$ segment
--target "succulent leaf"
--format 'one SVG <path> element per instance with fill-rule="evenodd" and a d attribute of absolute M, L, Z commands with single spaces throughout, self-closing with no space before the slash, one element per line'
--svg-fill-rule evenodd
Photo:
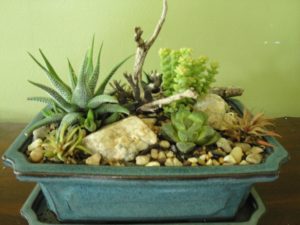
<path fill-rule="evenodd" d="M 70 62 L 68 58 L 69 73 L 69 78 L 72 88 L 72 90 L 74 90 L 76 86 L 77 82 L 77 76 L 73 68 L 73 67 Z"/>
<path fill-rule="evenodd" d="M 94 92 L 98 81 L 100 70 L 100 62 L 101 54 L 103 46 L 103 43 L 102 43 L 99 51 L 98 54 L 96 66 L 91 77 L 90 76 L 89 82 L 88 84 L 90 89 L 93 94 Z"/>
<path fill-rule="evenodd" d="M 88 131 L 93 132 L 97 129 L 97 126 L 95 122 L 94 114 L 92 110 L 89 110 L 87 114 L 87 116 L 84 122 L 84 126 Z"/>
<path fill-rule="evenodd" d="M 67 128 L 83 119 L 82 114 L 77 112 L 72 112 L 67 114 L 62 118 L 58 131 L 59 135 L 56 137 L 61 138 L 58 140 L 62 140 L 65 132 Z"/>
<path fill-rule="evenodd" d="M 93 37 L 91 47 L 89 50 L 87 66 L 86 73 L 86 81 L 89 81 L 92 75 L 94 69 L 93 64 L 93 59 L 94 43 L 94 35 Z"/>
<path fill-rule="evenodd" d="M 103 124 L 106 125 L 113 123 L 119 120 L 120 118 L 120 113 L 116 112 L 114 113 L 112 113 L 109 117 L 104 120 Z"/>
<path fill-rule="evenodd" d="M 99 95 L 97 96 L 96 96 L 89 101 L 87 106 L 89 107 L 87 108 L 91 108 L 93 109 L 98 108 L 101 104 L 108 103 L 118 103 L 118 101 L 114 96 L 108 95 Z"/>
<path fill-rule="evenodd" d="M 44 97 L 28 97 L 27 100 L 32 101 L 40 102 L 43 103 L 53 106 L 56 104 L 54 100 L 50 98 Z"/>
<path fill-rule="evenodd" d="M 43 119 L 38 121 L 28 128 L 26 130 L 25 135 L 28 136 L 36 129 L 42 126 L 47 125 L 49 124 L 58 122 L 62 120 L 66 114 L 67 113 L 59 113 L 61 114 L 56 114 L 50 117 L 43 118 Z"/>
<path fill-rule="evenodd" d="M 58 93 L 53 89 L 42 84 L 37 83 L 32 81 L 28 81 L 32 84 L 42 89 L 48 93 L 58 105 L 62 108 L 67 112 L 71 112 L 77 109 L 72 105 L 66 101 L 65 101 L 63 97 L 61 97 L 59 93 Z"/>
<path fill-rule="evenodd" d="M 177 143 L 176 144 L 177 148 L 183 153 L 187 153 L 191 151 L 196 145 L 194 143 L 190 142 L 179 142 Z"/>
<path fill-rule="evenodd" d="M 124 107 L 120 106 L 122 105 L 114 104 L 107 103 L 100 105 L 100 107 L 99 108 L 95 110 L 95 114 L 98 115 L 100 115 L 106 113 L 114 113 L 118 112 L 119 113 L 123 113 L 128 115 L 129 114 L 129 110 Z"/>
<path fill-rule="evenodd" d="M 134 55 L 131 55 L 127 57 L 118 64 L 112 69 L 108 75 L 101 84 L 97 90 L 95 94 L 96 95 L 103 94 L 106 87 L 106 86 L 112 77 L 123 64 Z"/>

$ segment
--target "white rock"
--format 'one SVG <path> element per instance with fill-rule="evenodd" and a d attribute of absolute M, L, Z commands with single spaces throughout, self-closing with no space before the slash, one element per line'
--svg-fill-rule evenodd
<path fill-rule="evenodd" d="M 35 140 L 29 145 L 28 146 L 28 151 L 31 151 L 41 146 L 43 143 L 42 138 L 41 140 L 40 138 Z"/>
<path fill-rule="evenodd" d="M 41 126 L 43 127 L 38 128 L 33 131 L 33 140 L 42 139 L 46 138 L 46 137 L 48 134 L 50 130 L 50 128 L 46 126 Z"/>
<path fill-rule="evenodd" d="M 241 162 L 243 156 L 243 152 L 242 148 L 238 147 L 234 147 L 230 153 L 230 155 L 232 155 L 236 162 L 239 163 Z"/>
<path fill-rule="evenodd" d="M 30 155 L 30 160 L 33 162 L 37 163 L 41 161 L 42 161 L 42 160 L 44 156 L 44 152 L 42 148 L 41 147 L 37 147 L 39 148 L 36 148 L 31 151 L 29 157 Z"/>
<path fill-rule="evenodd" d="M 224 157 L 224 164 L 228 165 L 232 165 L 237 164 L 237 163 L 235 159 L 232 155 L 228 155 Z"/>
<path fill-rule="evenodd" d="M 148 163 L 145 165 L 148 167 L 153 167 L 160 166 L 160 163 L 156 161 L 153 161 Z"/>
<path fill-rule="evenodd" d="M 262 157 L 263 158 L 261 154 L 250 154 L 246 157 L 246 161 L 252 164 L 258 164 L 262 161 Z"/>
<path fill-rule="evenodd" d="M 98 153 L 96 153 L 86 159 L 85 162 L 87 165 L 100 165 L 101 157 L 102 156 Z"/>
<path fill-rule="evenodd" d="M 136 165 L 146 165 L 150 160 L 150 156 L 148 155 L 144 155 L 140 156 L 137 156 L 136 159 Z"/>
<path fill-rule="evenodd" d="M 123 161 L 129 161 L 133 160 L 138 153 L 146 149 L 157 142 L 157 136 L 142 120 L 135 116 L 132 116 L 127 118 L 109 125 L 89 135 L 83 139 L 83 143 L 87 148 L 91 150 L 95 153 L 100 153 L 105 160 L 112 161 Z"/>
<path fill-rule="evenodd" d="M 232 149 L 230 143 L 227 139 L 223 138 L 221 138 L 216 142 L 218 143 L 216 143 L 218 147 L 223 149 L 225 152 L 230 153 Z"/>

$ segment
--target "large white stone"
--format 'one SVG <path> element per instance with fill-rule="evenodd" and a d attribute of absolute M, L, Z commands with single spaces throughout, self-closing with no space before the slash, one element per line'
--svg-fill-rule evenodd
<path fill-rule="evenodd" d="M 135 116 L 132 116 L 127 118 L 109 125 L 100 129 L 100 130 L 91 134 L 84 138 L 83 143 L 85 146 L 95 153 L 100 153 L 103 157 L 105 159 L 109 161 L 118 161 L 122 160 L 127 161 L 133 160 L 138 153 L 146 149 L 157 142 L 157 136 L 142 120 Z"/>

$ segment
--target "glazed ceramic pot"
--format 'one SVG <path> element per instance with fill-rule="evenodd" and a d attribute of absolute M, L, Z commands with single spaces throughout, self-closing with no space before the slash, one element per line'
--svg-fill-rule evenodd
<path fill-rule="evenodd" d="M 13 168 L 18 179 L 24 181 L 37 182 L 41 188 L 50 210 L 54 212 L 60 221 L 181 221 L 201 219 L 221 219 L 232 218 L 248 196 L 253 184 L 260 182 L 269 182 L 277 179 L 280 165 L 288 159 L 288 152 L 273 138 L 267 136 L 266 140 L 275 147 L 268 149 L 269 154 L 263 163 L 255 165 L 231 166 L 191 167 L 140 167 L 136 166 L 128 167 L 100 166 L 53 164 L 35 164 L 28 161 L 24 153 L 32 139 L 24 135 L 25 129 L 5 153 L 3 157 L 5 163 Z M 236 101 L 230 101 L 237 110 L 242 111 L 242 106 Z M 39 119 L 42 115 L 38 115 L 33 122 Z"/>

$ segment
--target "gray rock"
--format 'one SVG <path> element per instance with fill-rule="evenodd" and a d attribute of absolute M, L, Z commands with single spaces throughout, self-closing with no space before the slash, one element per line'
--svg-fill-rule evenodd
<path fill-rule="evenodd" d="M 105 160 L 110 161 L 129 161 L 133 160 L 138 153 L 146 149 L 157 142 L 157 136 L 142 120 L 135 116 L 132 116 L 127 118 L 109 125 L 89 135 L 83 139 L 83 144 L 94 153 L 100 153 Z"/>
<path fill-rule="evenodd" d="M 225 152 L 230 153 L 232 149 L 230 143 L 227 139 L 223 138 L 221 138 L 216 142 L 218 143 L 216 143 L 218 147 L 223 149 Z"/>

